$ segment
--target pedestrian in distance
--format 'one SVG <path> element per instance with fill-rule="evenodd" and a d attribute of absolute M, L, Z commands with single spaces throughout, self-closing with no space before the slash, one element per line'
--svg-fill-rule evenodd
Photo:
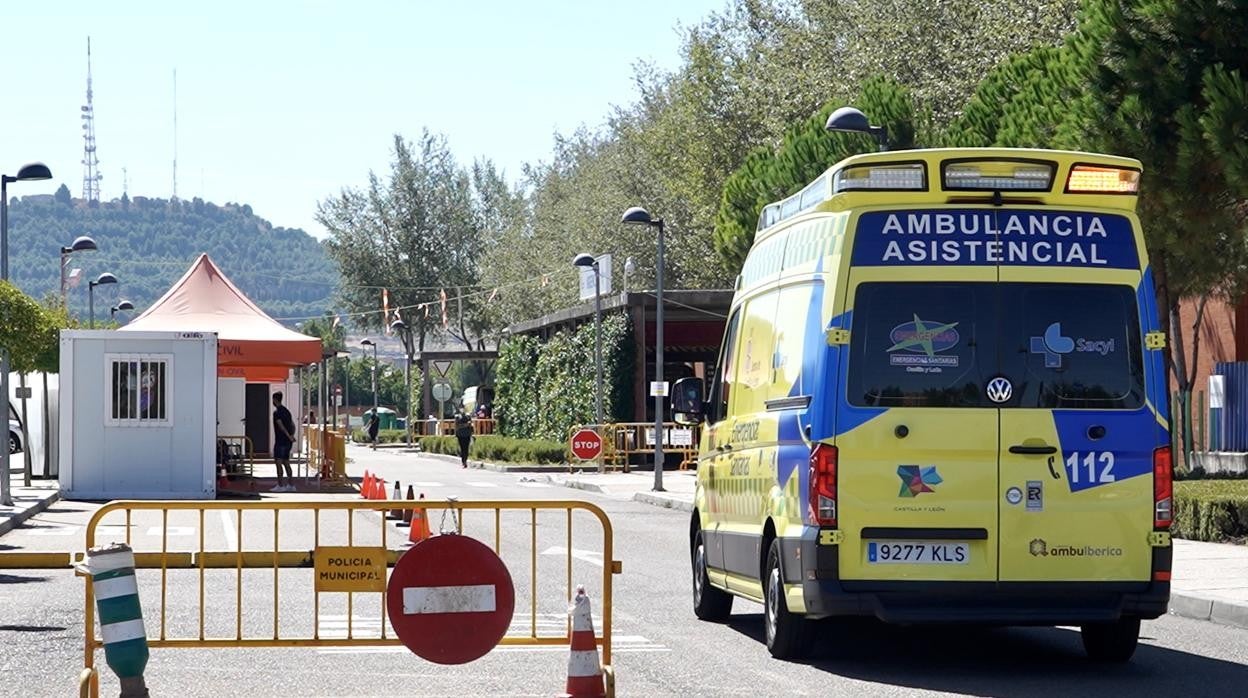
<path fill-rule="evenodd" d="M 283 404 L 283 393 L 275 392 L 272 397 L 273 410 L 274 442 L 273 455 L 276 466 L 278 484 L 270 491 L 277 492 L 293 492 L 295 488 L 290 462 L 291 451 L 295 438 L 295 427 L 291 413 Z M 285 481 L 283 484 L 283 470 L 285 474 Z"/>
<path fill-rule="evenodd" d="M 378 414 L 374 411 L 371 415 L 367 430 L 368 437 L 373 450 L 376 450 L 380 422 Z"/>
<path fill-rule="evenodd" d="M 472 417 L 460 410 L 455 413 L 454 420 L 455 434 L 458 441 L 461 461 L 461 465 L 464 469 L 468 467 L 468 460 L 469 448 L 473 434 Z"/>

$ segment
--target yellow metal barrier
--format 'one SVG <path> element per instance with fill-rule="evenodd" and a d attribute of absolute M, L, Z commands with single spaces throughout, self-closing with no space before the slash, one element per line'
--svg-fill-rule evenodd
<path fill-rule="evenodd" d="M 439 529 L 430 513 L 441 511 L 442 531 L 470 535 L 488 544 L 492 531 L 493 549 L 505 560 L 516 587 L 516 615 L 500 646 L 571 645 L 570 620 L 559 634 L 551 634 L 549 620 L 539 633 L 538 613 L 539 563 L 538 534 L 539 511 L 548 522 L 553 513 L 566 520 L 561 580 L 566 598 L 557 600 L 565 619 L 567 604 L 573 597 L 573 525 L 575 512 L 597 520 L 603 558 L 600 585 L 585 584 L 602 616 L 598 637 L 608 695 L 613 696 L 612 641 L 613 575 L 622 572 L 621 562 L 614 560 L 613 531 L 608 515 L 593 503 L 577 501 L 306 501 L 273 500 L 253 502 L 209 501 L 113 501 L 96 510 L 86 527 L 86 550 L 98 546 L 104 521 L 124 520 L 110 525 L 107 531 L 124 530 L 124 542 L 135 548 L 136 568 L 159 570 L 159 603 L 151 602 L 153 577 L 140 574 L 140 596 L 149 595 L 146 607 L 158 606 L 158 614 L 146 612 L 150 648 L 363 647 L 402 645 L 387 620 L 384 591 L 317 591 L 315 576 L 318 549 L 345 546 L 384 550 L 388 568 L 406 551 L 394 546 L 396 533 L 381 517 L 392 510 L 418 510 Z M 98 696 L 98 677 L 94 656 L 104 645 L 96 633 L 96 602 L 90 576 L 85 576 L 84 669 L 79 678 L 83 695 Z M 223 570 L 234 570 L 233 619 L 209 615 L 205 582 L 210 570 L 218 582 Z M 281 603 L 283 588 L 289 596 L 308 592 L 289 576 L 311 575 L 310 619 L 296 614 L 282 623 L 293 602 Z M 345 638 L 321 629 L 322 606 L 341 606 L 345 595 Z M 198 584 L 198 603 L 173 607 L 167 590 L 174 575 L 180 583 Z M 170 546 L 171 523 L 177 525 L 196 524 L 198 544 Z M 379 602 L 380 623 L 356 629 L 355 608 L 363 608 L 370 598 Z M 207 546 L 205 524 L 208 511 L 220 515 L 225 533 L 219 546 Z M 156 536 L 132 540 L 133 529 L 155 523 L 160 526 L 159 549 L 144 549 L 142 543 Z M 271 530 L 272 545 L 260 550 L 247 550 L 247 529 Z M 510 549 L 504 549 L 504 531 L 516 531 L 508 545 L 522 538 L 522 557 L 510 561 Z M 526 620 L 521 605 L 525 589 L 530 600 Z M 244 623 L 247 601 L 251 606 L 253 623 Z M 257 615 L 266 625 L 262 632 L 253 632 Z M 337 515 L 345 519 L 337 528 L 328 520 Z M 210 610 L 220 612 L 222 604 L 217 599 Z M 271 583 L 271 599 L 262 600 Z M 527 624 L 528 633 L 512 632 Z M 361 537 L 356 531 L 376 527 Z M 372 542 L 356 540 L 374 534 Z M 449 514 L 452 528 L 444 528 Z"/>
<path fill-rule="evenodd" d="M 314 425 L 306 425 L 304 429 L 304 441 L 307 463 L 308 475 L 315 473 L 323 484 L 346 484 L 349 480 L 346 474 L 346 445 L 348 434 L 331 428 L 324 428 Z"/>
<path fill-rule="evenodd" d="M 630 457 L 653 454 L 654 443 L 654 423 L 617 423 L 578 425 L 569 429 L 568 438 L 581 428 L 596 429 L 603 440 L 602 460 L 608 470 L 618 469 L 629 473 Z M 683 425 L 668 421 L 664 426 L 664 453 L 681 453 L 680 470 L 696 467 L 700 428 L 696 425 Z"/>
<path fill-rule="evenodd" d="M 236 474 L 244 474 L 248 476 L 254 476 L 255 454 L 254 444 L 250 438 L 244 435 L 226 435 L 218 434 L 217 438 L 226 442 L 227 446 L 237 444 L 241 455 L 243 456 L 244 460 L 240 461 L 240 467 Z"/>

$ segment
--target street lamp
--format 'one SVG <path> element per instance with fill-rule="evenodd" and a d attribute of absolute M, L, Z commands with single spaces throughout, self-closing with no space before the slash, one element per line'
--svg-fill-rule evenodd
<path fill-rule="evenodd" d="M 108 284 L 116 284 L 118 279 L 111 273 L 106 272 L 100 274 L 96 280 L 89 282 L 89 328 L 94 330 L 94 314 L 93 291 L 96 286 Z"/>
<path fill-rule="evenodd" d="M 411 447 L 411 439 L 413 424 L 411 389 L 411 369 L 413 349 L 411 331 L 408 325 L 402 320 L 395 320 L 390 326 L 391 330 L 398 334 L 404 346 L 407 359 L 405 369 L 405 385 L 407 413 L 406 443 L 409 450 Z"/>
<path fill-rule="evenodd" d="M 878 151 L 887 151 L 887 129 L 882 126 L 871 126 L 869 120 L 864 113 L 854 107 L 841 107 L 830 114 L 825 124 L 825 130 L 834 132 L 861 133 L 872 137 L 877 141 Z"/>
<path fill-rule="evenodd" d="M 52 175 L 49 168 L 42 163 L 36 162 L 22 166 L 15 176 L 0 174 L 0 281 L 7 281 L 9 277 L 8 250 L 8 209 L 7 184 L 11 182 L 44 180 L 51 179 Z M 13 506 L 10 490 L 10 461 L 8 445 L 0 449 L 0 505 Z M 8 381 L 9 369 L 9 358 L 7 348 L 0 347 L 0 401 L 4 415 L 7 421 L 10 406 Z"/>
<path fill-rule="evenodd" d="M 62 304 L 63 307 L 67 307 L 66 285 L 67 281 L 66 276 L 66 269 L 69 262 L 70 255 L 75 252 L 86 251 L 94 251 L 99 249 L 94 239 L 88 236 L 79 236 L 68 246 L 62 246 L 60 249 L 60 289 Z"/>
<path fill-rule="evenodd" d="M 371 378 L 373 397 L 373 418 L 379 420 L 379 399 L 378 401 L 377 364 L 377 344 L 370 339 L 365 339 L 360 342 L 363 347 L 372 347 L 373 353 L 373 360 L 371 368 Z M 375 439 L 372 445 L 373 449 L 377 448 Z"/>
<path fill-rule="evenodd" d="M 664 322 L 663 309 L 664 241 L 664 221 L 660 218 L 653 218 L 645 209 L 638 207 L 631 207 L 622 215 L 621 223 L 647 226 L 657 228 L 656 301 L 656 325 L 655 340 L 656 362 L 656 386 L 662 389 L 664 381 L 664 341 L 663 336 Z M 660 389 L 654 390 L 655 428 L 654 468 L 655 473 L 653 491 L 665 491 L 662 484 L 663 464 L 662 442 L 663 438 L 663 396 L 658 394 L 666 391 Z"/>
<path fill-rule="evenodd" d="M 595 388 L 596 418 L 596 431 L 601 432 L 604 421 L 602 395 L 603 390 L 602 377 L 601 344 L 601 307 L 600 268 L 598 260 L 592 255 L 585 253 L 580 253 L 571 261 L 576 268 L 591 268 L 594 274 L 595 288 L 595 350 L 594 355 L 596 379 Z M 599 461 L 599 473 L 605 472 L 605 462 L 600 456 Z"/>
<path fill-rule="evenodd" d="M 110 320 L 115 320 L 115 313 L 119 311 L 129 311 L 134 310 L 134 305 L 128 300 L 124 300 L 124 299 L 110 309 Z"/>

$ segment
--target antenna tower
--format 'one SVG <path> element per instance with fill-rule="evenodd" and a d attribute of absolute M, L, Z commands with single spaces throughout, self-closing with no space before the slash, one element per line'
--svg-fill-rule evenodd
<path fill-rule="evenodd" d="M 94 116 L 91 65 L 90 37 L 88 37 L 87 48 L 87 79 L 86 102 L 81 108 L 83 124 L 84 152 L 82 163 L 84 168 L 82 198 L 91 203 L 98 203 L 100 198 L 100 181 L 102 177 L 98 170 L 98 161 L 96 153 L 96 142 Z"/>
<path fill-rule="evenodd" d="M 177 96 L 176 67 L 173 71 L 173 152 L 172 175 L 172 192 L 171 201 L 178 201 L 177 188 Z"/>

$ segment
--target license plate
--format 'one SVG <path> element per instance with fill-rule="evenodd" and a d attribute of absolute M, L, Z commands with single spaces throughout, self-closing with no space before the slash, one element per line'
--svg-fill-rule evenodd
<path fill-rule="evenodd" d="M 966 564 L 969 560 L 969 543 L 938 543 L 919 541 L 891 541 L 887 542 L 868 542 L 867 547 L 867 561 L 872 564 Z"/>

